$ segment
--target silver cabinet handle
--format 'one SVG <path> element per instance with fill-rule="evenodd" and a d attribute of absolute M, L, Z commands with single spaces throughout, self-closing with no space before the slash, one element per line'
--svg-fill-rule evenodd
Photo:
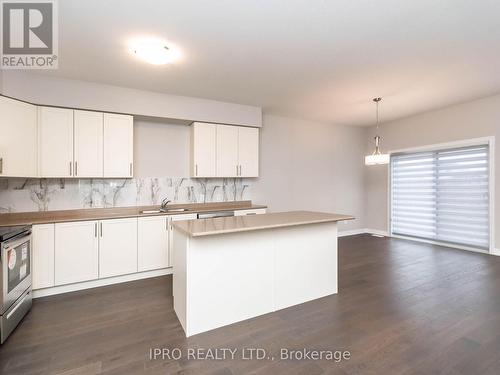
<path fill-rule="evenodd" d="M 131 177 L 133 174 L 133 163 L 131 162 L 129 166 L 130 174 Z"/>
<path fill-rule="evenodd" d="M 77 161 L 73 162 L 75 163 L 75 176 L 79 175 L 78 174 L 78 166 Z"/>
<path fill-rule="evenodd" d="M 103 235 L 103 225 L 101 221 L 100 223 L 100 236 L 102 239 Z"/>
<path fill-rule="evenodd" d="M 239 173 L 239 168 L 237 164 L 236 166 L 236 174 L 238 177 Z"/>
<path fill-rule="evenodd" d="M 242 167 L 243 166 L 239 165 L 239 176 L 243 175 L 242 174 Z"/>
<path fill-rule="evenodd" d="M 198 164 L 195 164 L 195 176 L 198 176 Z"/>
<path fill-rule="evenodd" d="M 3 174 L 3 158 L 0 158 L 0 174 Z"/>
<path fill-rule="evenodd" d="M 72 176 L 72 163 L 70 160 L 69 165 L 69 175 Z"/>
<path fill-rule="evenodd" d="M 97 237 L 97 221 L 94 226 L 94 235 L 96 239 Z"/>

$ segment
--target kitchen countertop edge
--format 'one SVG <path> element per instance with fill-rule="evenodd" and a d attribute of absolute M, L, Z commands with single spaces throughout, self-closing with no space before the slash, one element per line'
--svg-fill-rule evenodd
<path fill-rule="evenodd" d="M 19 213 L 12 213 L 0 214 L 0 227 L 4 226 L 25 225 L 37 225 L 70 222 L 119 219 L 162 216 L 183 215 L 194 214 L 206 212 L 233 211 L 260 209 L 266 209 L 267 205 L 258 205 L 251 204 L 247 205 L 222 207 L 216 207 L 193 209 L 181 212 L 140 213 L 140 209 L 154 209 L 154 207 L 147 206 L 141 207 L 122 207 L 113 209 L 109 208 L 85 209 L 69 210 Z M 55 217 L 50 217 L 51 212 L 59 213 L 60 216 L 63 211 L 67 211 L 67 216 Z M 109 212 L 93 213 L 89 213 L 85 215 L 85 210 L 90 211 L 109 210 Z M 15 218 L 2 220 L 2 215 L 13 215 Z M 70 212 L 72 212 L 81 216 L 72 216 Z M 16 219 L 15 215 L 22 218 Z M 32 214 L 33 218 L 29 218 L 30 214 Z M 119 210 L 128 211 L 123 213 Z M 183 205 L 176 205 L 177 208 Z M 137 212 L 132 212 L 135 208 Z M 35 216 L 43 216 L 38 218 Z"/>
<path fill-rule="evenodd" d="M 173 223 L 174 227 L 186 234 L 188 236 L 193 238 L 223 234 L 237 233 L 261 230 L 282 228 L 296 226 L 334 222 L 349 220 L 354 220 L 355 217 L 348 215 L 309 211 L 292 211 L 288 212 L 270 213 L 268 214 L 238 217 L 213 218 L 198 220 L 195 224 L 188 221 L 180 221 Z M 262 221 L 266 218 L 280 215 L 284 217 L 295 215 L 303 215 L 318 216 L 315 218 L 307 218 L 294 220 L 286 219 L 281 222 L 254 224 L 247 223 L 250 221 Z M 238 226 L 222 229 L 215 229 L 217 222 L 222 223 L 229 220 L 233 221 Z M 213 225 L 214 229 L 210 229 L 200 230 L 192 227 L 205 225 L 200 223 L 202 220 Z M 241 224 L 236 223 L 241 220 Z M 246 226 L 243 221 L 247 222 Z"/>

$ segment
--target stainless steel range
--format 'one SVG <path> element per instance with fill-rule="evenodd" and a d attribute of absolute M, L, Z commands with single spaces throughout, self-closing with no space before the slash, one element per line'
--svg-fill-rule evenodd
<path fill-rule="evenodd" d="M 1 284 L 0 305 L 0 343 L 3 343 L 30 309 L 32 304 L 32 257 L 31 234 L 31 226 L 14 226 L 10 227 L 0 227 L 0 245 L 1 255 L 0 280 Z"/>

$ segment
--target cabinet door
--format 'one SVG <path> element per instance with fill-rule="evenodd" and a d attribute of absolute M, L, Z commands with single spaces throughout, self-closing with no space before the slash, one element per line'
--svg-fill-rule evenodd
<path fill-rule="evenodd" d="M 169 266 L 169 239 L 168 216 L 154 216 L 152 217 L 146 217 L 138 218 L 138 272 L 165 268 Z"/>
<path fill-rule="evenodd" d="M 137 272 L 137 218 L 129 218 L 125 219 L 105 220 L 99 221 L 99 278 L 109 277 L 133 273 Z"/>
<path fill-rule="evenodd" d="M 38 147 L 39 155 L 38 159 L 39 165 L 39 173 L 41 177 L 70 177 L 74 176 L 73 154 L 73 110 L 69 109 L 46 107 L 38 107 Z"/>
<path fill-rule="evenodd" d="M 192 154 L 191 177 L 216 177 L 216 124 L 200 123 L 195 122 L 192 126 L 191 143 Z"/>
<path fill-rule="evenodd" d="M 243 127 L 239 127 L 238 141 L 239 161 L 239 177 L 258 177 L 259 173 L 259 131 L 257 128 Z"/>
<path fill-rule="evenodd" d="M 97 112 L 74 110 L 74 177 L 103 177 L 103 113 Z"/>
<path fill-rule="evenodd" d="M 4 97 L 0 97 L 0 176 L 21 177 L 37 177 L 37 113 L 36 106 L 16 100 Z"/>
<path fill-rule="evenodd" d="M 216 155 L 217 167 L 217 177 L 236 177 L 238 174 L 238 127 L 226 125 L 217 125 L 217 151 Z"/>
<path fill-rule="evenodd" d="M 34 225 L 32 229 L 33 246 L 32 257 L 33 255 L 32 268 L 33 266 L 32 274 L 33 278 L 32 281 L 33 289 L 40 289 L 54 286 L 54 278 L 55 242 L 55 228 L 54 224 L 46 224 L 42 225 Z"/>
<path fill-rule="evenodd" d="M 104 177 L 116 177 L 129 178 L 133 176 L 133 117 L 129 115 L 109 114 L 105 112 L 104 117 Z"/>
<path fill-rule="evenodd" d="M 59 223 L 55 224 L 55 285 L 60 285 L 97 279 L 99 267 L 99 255 L 97 231 L 97 221 L 80 221 L 82 222 Z"/>

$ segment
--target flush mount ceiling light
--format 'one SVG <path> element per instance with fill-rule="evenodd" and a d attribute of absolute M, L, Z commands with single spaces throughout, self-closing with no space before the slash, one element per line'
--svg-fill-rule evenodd
<path fill-rule="evenodd" d="M 159 39 L 146 38 L 134 40 L 130 44 L 130 51 L 135 55 L 142 60 L 154 65 L 161 65 L 173 63 L 180 58 L 180 52 L 175 46 L 168 44 L 164 41 Z"/>
<path fill-rule="evenodd" d="M 376 105 L 376 136 L 374 137 L 375 143 L 375 150 L 371 155 L 365 156 L 365 165 L 373 165 L 388 164 L 390 159 L 390 155 L 381 153 L 379 145 L 380 145 L 379 126 L 379 103 L 383 98 L 378 97 L 373 99 Z"/>

